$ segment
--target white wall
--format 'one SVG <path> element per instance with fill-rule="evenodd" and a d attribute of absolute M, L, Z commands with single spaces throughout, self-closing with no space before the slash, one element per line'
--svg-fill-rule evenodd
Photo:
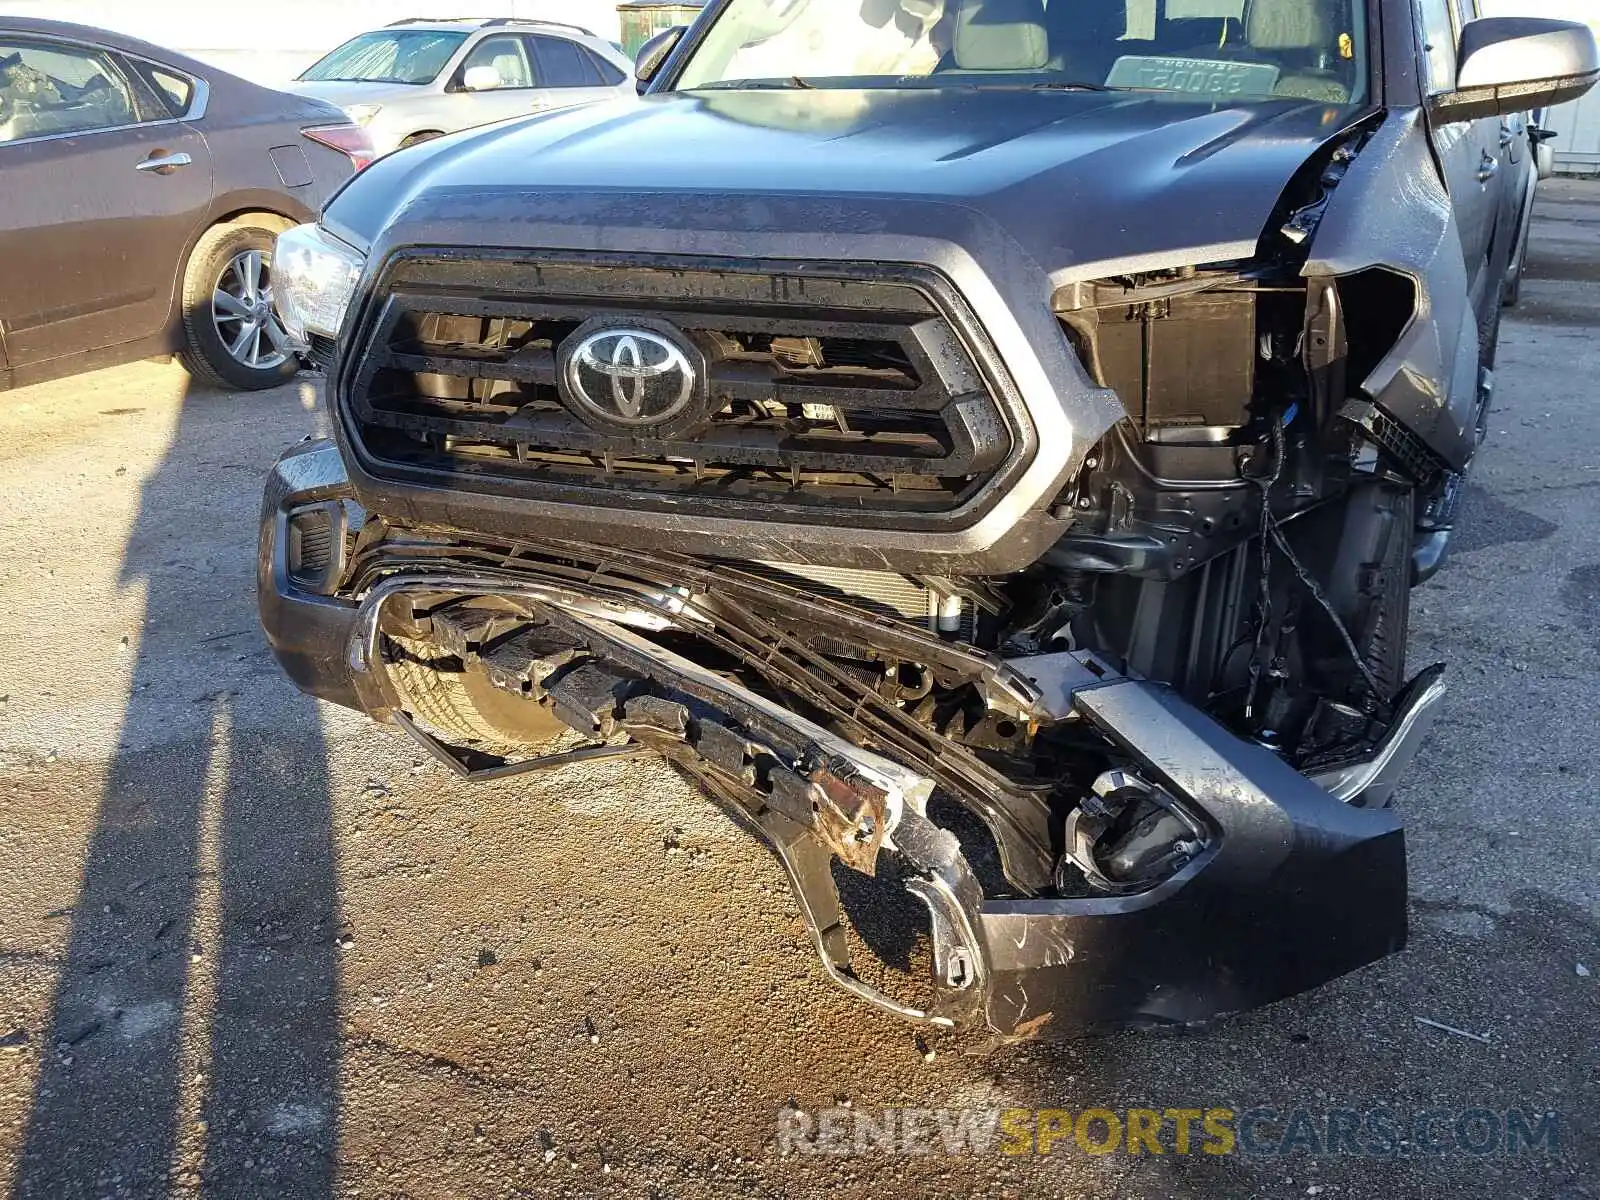
<path fill-rule="evenodd" d="M 226 0 L 0 0 L 0 13 L 70 21 L 112 29 L 181 51 L 264 84 L 282 83 L 351 35 L 404 17 L 503 16 L 548 19 L 577 24 L 611 40 L 620 37 L 615 0 L 265 0 L 250 4 L 230 3 Z"/>

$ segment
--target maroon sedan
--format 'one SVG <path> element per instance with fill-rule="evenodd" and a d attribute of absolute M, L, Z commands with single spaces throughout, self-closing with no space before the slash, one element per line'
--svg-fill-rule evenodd
<path fill-rule="evenodd" d="M 191 374 L 212 385 L 248 389 L 271 387 L 295 373 L 295 350 L 272 310 L 271 252 L 277 232 L 315 218 L 324 203 L 370 156 L 364 133 L 330 104 L 272 91 L 177 54 L 119 35 L 67 23 L 0 17 L 0 390 L 137 359 L 177 353 Z"/>

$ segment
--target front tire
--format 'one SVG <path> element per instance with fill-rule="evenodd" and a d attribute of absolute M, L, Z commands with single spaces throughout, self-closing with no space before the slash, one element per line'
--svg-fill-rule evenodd
<path fill-rule="evenodd" d="M 447 741 L 484 754 L 513 759 L 538 751 L 571 731 L 548 708 L 530 699 L 514 696 L 495 687 L 479 662 L 464 664 L 425 642 L 391 637 L 394 652 L 387 663 L 390 677 L 408 710 Z"/>
<path fill-rule="evenodd" d="M 1528 244 L 1531 234 L 1531 229 L 1523 229 L 1519 219 L 1519 229 L 1522 229 L 1522 235 L 1513 255 L 1511 265 L 1502 284 L 1501 295 L 1501 306 L 1508 308 L 1515 307 L 1519 301 L 1522 280 L 1525 267 Z"/>
<path fill-rule="evenodd" d="M 217 225 L 203 235 L 191 254 L 184 276 L 183 307 L 184 346 L 179 355 L 185 369 L 201 382 L 225 390 L 261 390 L 278 386 L 294 376 L 299 366 L 288 337 L 272 306 L 271 258 L 276 232 L 262 225 Z"/>
<path fill-rule="evenodd" d="M 1508 275 L 1502 286 L 1501 302 L 1503 307 L 1512 308 L 1516 306 L 1520 299 L 1520 293 L 1523 265 L 1526 253 L 1526 245 L 1519 250 L 1514 273 Z"/>

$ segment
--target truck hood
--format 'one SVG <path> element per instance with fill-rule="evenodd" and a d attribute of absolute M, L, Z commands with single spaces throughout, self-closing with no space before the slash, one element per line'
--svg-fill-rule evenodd
<path fill-rule="evenodd" d="M 741 234 L 924 232 L 963 216 L 969 237 L 1001 236 L 1053 277 L 1083 263 L 1131 262 L 1192 252 L 1196 262 L 1250 254 L 1287 182 L 1318 146 L 1350 125 L 1353 109 L 1291 99 L 1224 105 L 1168 94 L 946 89 L 848 91 L 816 89 L 673 93 L 570 109 L 439 140 L 378 162 L 341 195 L 328 214 L 329 227 L 359 245 L 416 241 L 643 250 L 663 232 L 678 252 L 714 249 L 691 245 L 696 229 Z"/>

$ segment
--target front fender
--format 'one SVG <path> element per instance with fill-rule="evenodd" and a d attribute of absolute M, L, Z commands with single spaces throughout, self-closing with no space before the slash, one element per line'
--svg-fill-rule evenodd
<path fill-rule="evenodd" d="M 1454 469 L 1462 468 L 1473 453 L 1479 356 L 1479 332 L 1470 299 L 1464 256 L 1451 202 L 1432 158 L 1421 109 L 1392 110 L 1355 159 L 1334 193 L 1318 226 L 1302 274 L 1308 278 L 1343 276 L 1373 268 L 1386 268 L 1411 278 L 1416 288 L 1415 312 L 1396 342 L 1360 385 L 1365 393 L 1436 451 Z"/>

